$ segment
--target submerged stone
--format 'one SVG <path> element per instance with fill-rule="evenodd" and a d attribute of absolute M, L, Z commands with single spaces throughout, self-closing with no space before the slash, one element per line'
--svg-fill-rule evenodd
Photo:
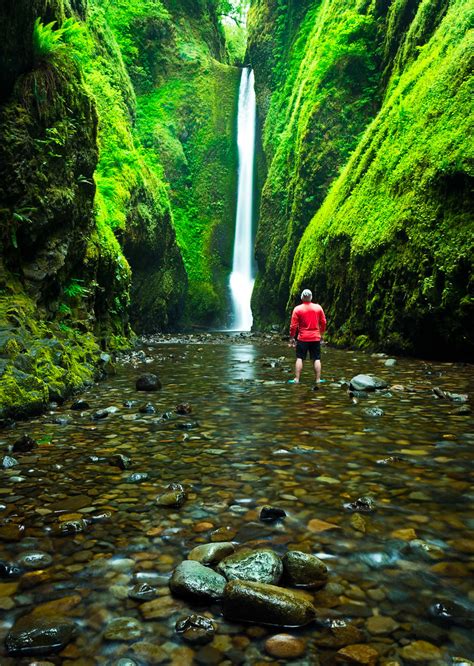
<path fill-rule="evenodd" d="M 24 569 L 31 570 L 43 569 L 48 567 L 52 564 L 53 560 L 52 556 L 48 553 L 40 551 L 28 551 L 30 552 L 25 552 L 19 555 L 17 559 L 17 563 L 20 567 Z"/>
<path fill-rule="evenodd" d="M 225 617 L 231 620 L 247 621 L 279 626 L 303 626 L 313 621 L 316 616 L 316 610 L 304 595 L 296 591 L 272 585 L 248 581 L 232 580 L 225 586 L 223 602 L 223 610 Z"/>
<path fill-rule="evenodd" d="M 186 415 L 192 413 L 192 408 L 190 404 L 188 403 L 181 403 L 176 406 L 175 410 L 177 414 L 182 415 Z"/>
<path fill-rule="evenodd" d="M 141 602 L 148 601 L 156 597 L 157 593 L 155 588 L 145 582 L 141 583 L 137 583 L 128 593 L 128 598 Z"/>
<path fill-rule="evenodd" d="M 373 499 L 367 496 L 362 496 L 353 502 L 344 504 L 344 508 L 349 511 L 366 513 L 375 512 L 377 508 Z"/>
<path fill-rule="evenodd" d="M 118 467 L 122 470 L 125 470 L 132 466 L 132 462 L 130 458 L 122 454 L 116 454 L 112 456 L 108 459 L 109 465 Z"/>
<path fill-rule="evenodd" d="M 156 500 L 157 504 L 162 507 L 179 508 L 183 505 L 187 498 L 187 494 L 185 490 L 181 484 L 172 483 L 168 485 L 168 490 L 157 497 Z"/>
<path fill-rule="evenodd" d="M 136 391 L 155 391 L 161 389 L 162 385 L 157 375 L 150 373 L 145 373 L 139 377 L 136 381 Z"/>
<path fill-rule="evenodd" d="M 269 638 L 265 643 L 265 649 L 268 654 L 278 659 L 294 659 L 301 656 L 305 653 L 306 647 L 305 641 L 289 634 L 278 634 Z"/>
<path fill-rule="evenodd" d="M 72 639 L 75 634 L 75 623 L 63 617 L 52 617 L 27 615 L 18 619 L 6 637 L 5 643 L 8 654 L 22 656 L 34 655 L 38 656 L 61 651 Z"/>
<path fill-rule="evenodd" d="M 198 562 L 187 560 L 181 563 L 173 572 L 169 585 L 172 592 L 178 596 L 196 598 L 207 600 L 218 600 L 222 598 L 226 580 L 223 576 Z"/>
<path fill-rule="evenodd" d="M 132 617 L 121 617 L 113 619 L 109 622 L 104 633 L 105 640 L 122 641 L 127 641 L 139 639 L 143 632 L 142 627 L 139 621 Z"/>
<path fill-rule="evenodd" d="M 37 447 L 37 442 L 30 436 L 25 434 L 14 443 L 12 449 L 13 453 L 21 453 L 28 452 L 32 450 Z"/>
<path fill-rule="evenodd" d="M 72 404 L 70 408 L 71 410 L 78 411 L 86 410 L 90 409 L 90 405 L 87 401 L 82 399 L 79 399 L 72 403 Z"/>
<path fill-rule="evenodd" d="M 287 514 L 283 509 L 274 506 L 266 505 L 261 508 L 259 519 L 263 522 L 273 522 L 285 518 Z"/>
<path fill-rule="evenodd" d="M 280 558 L 277 554 L 270 550 L 263 549 L 253 551 L 248 549 L 244 549 L 223 559 L 217 566 L 217 570 L 229 580 L 240 579 L 238 580 L 275 584 L 279 581 L 283 572 L 283 566 Z"/>

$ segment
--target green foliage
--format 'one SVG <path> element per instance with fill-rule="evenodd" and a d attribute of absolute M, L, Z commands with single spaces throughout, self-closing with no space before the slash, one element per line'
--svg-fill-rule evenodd
<path fill-rule="evenodd" d="M 371 339 L 397 350 L 437 354 L 442 353 L 444 339 L 451 354 L 473 354 L 473 349 L 466 336 L 469 318 L 473 316 L 471 272 L 474 240 L 468 194 L 474 173 L 472 167 L 474 155 L 466 139 L 472 132 L 469 118 L 472 93 L 469 65 L 472 40 L 468 28 L 472 15 L 466 0 L 456 0 L 432 36 L 400 74 L 396 72 L 389 84 L 382 108 L 361 139 L 356 149 L 302 238 L 295 260 L 292 278 L 292 295 L 309 282 L 324 293 L 336 333 L 345 327 L 345 339 L 367 330 Z M 418 34 L 416 23 L 425 19 L 423 3 L 407 35 Z M 349 291 L 353 292 L 351 308 L 343 307 L 340 296 Z M 346 247 L 344 259 L 336 254 L 336 247 Z"/>
<path fill-rule="evenodd" d="M 43 23 L 39 16 L 34 23 L 33 34 L 33 53 L 36 67 L 48 62 L 51 63 L 60 56 L 65 54 L 68 49 L 68 42 L 73 39 L 81 29 L 80 24 L 73 18 L 69 18 L 64 21 L 61 27 L 54 28 L 57 22 L 53 21 L 47 24 Z"/>

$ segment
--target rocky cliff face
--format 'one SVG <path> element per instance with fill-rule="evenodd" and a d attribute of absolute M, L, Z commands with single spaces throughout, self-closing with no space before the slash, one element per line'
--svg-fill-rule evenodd
<path fill-rule="evenodd" d="M 214 320 L 225 313 L 225 276 L 231 253 L 233 190 L 235 170 L 233 121 L 239 70 L 224 64 L 225 50 L 213 3 L 165 3 L 150 0 L 106 5 L 95 0 L 7 0 L 0 9 L 0 24 L 5 38 L 0 46 L 0 202 L 1 253 L 0 368 L 2 379 L 0 415 L 36 410 L 93 378 L 100 348 L 121 347 L 131 335 L 130 321 L 136 331 L 162 330 L 174 326 L 192 312 L 198 321 Z M 184 301 L 201 307 L 184 313 Z"/>
<path fill-rule="evenodd" d="M 259 271 L 253 302 L 258 325 L 280 323 L 297 300 L 302 286 L 311 287 L 329 314 L 332 341 L 362 346 L 374 343 L 389 350 L 441 356 L 473 357 L 473 345 L 468 332 L 472 309 L 472 198 L 472 158 L 466 138 L 469 134 L 469 2 L 463 1 L 399 0 L 387 3 L 326 0 L 307 2 L 256 0 L 251 8 L 249 54 L 255 69 L 268 173 L 263 189 L 256 249 Z"/>

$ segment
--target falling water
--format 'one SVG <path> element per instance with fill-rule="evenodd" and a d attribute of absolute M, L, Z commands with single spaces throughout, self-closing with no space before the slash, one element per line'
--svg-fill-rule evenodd
<path fill-rule="evenodd" d="M 237 210 L 232 272 L 230 278 L 230 283 L 233 311 L 233 330 L 247 331 L 251 329 L 253 319 L 250 304 L 254 281 L 252 250 L 253 183 L 256 105 L 254 86 L 254 74 L 250 68 L 243 68 L 242 72 L 239 95 L 237 140 L 239 161 Z"/>

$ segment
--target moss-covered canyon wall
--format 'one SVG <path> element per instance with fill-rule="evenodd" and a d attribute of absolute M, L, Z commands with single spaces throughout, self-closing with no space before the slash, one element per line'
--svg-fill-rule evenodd
<path fill-rule="evenodd" d="M 263 189 L 256 249 L 259 271 L 253 302 L 258 327 L 283 322 L 303 286 L 311 287 L 329 315 L 332 341 L 359 346 L 375 344 L 388 350 L 439 356 L 472 358 L 473 278 L 472 176 L 473 170 L 470 113 L 472 93 L 472 5 L 465 0 L 394 0 L 390 2 L 351 0 L 292 1 L 254 0 L 249 18 L 249 54 L 254 67 L 268 173 Z"/>
<path fill-rule="evenodd" d="M 224 320 L 226 312 L 226 277 L 230 266 L 236 165 L 234 142 L 239 69 L 228 65 L 223 35 L 213 2 L 141 1 L 105 3 L 98 0 L 5 0 L 0 9 L 0 25 L 5 38 L 0 46 L 0 212 L 1 216 L 0 411 L 3 415 L 40 408 L 94 377 L 100 348 L 114 349 L 127 343 L 132 331 L 165 330 L 183 323 L 212 323 Z"/>

